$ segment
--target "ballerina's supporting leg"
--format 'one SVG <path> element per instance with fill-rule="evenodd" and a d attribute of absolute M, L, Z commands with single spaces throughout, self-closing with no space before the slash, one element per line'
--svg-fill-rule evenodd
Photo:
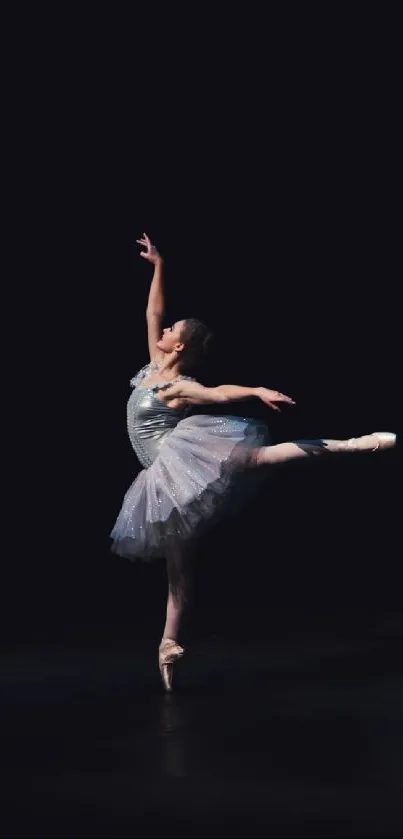
<path fill-rule="evenodd" d="M 165 690 L 172 691 L 173 667 L 175 662 L 184 655 L 184 650 L 177 642 L 182 618 L 188 602 L 190 592 L 191 558 L 189 549 L 179 545 L 168 549 L 167 554 L 168 593 L 165 626 L 159 649 L 159 665 L 161 676 Z"/>
<path fill-rule="evenodd" d="M 166 638 L 177 641 L 182 617 L 187 605 L 190 593 L 191 563 L 191 554 L 189 549 L 179 545 L 168 549 L 166 558 L 167 564 L 168 588 L 168 593 L 166 615 L 166 620 L 162 639 Z"/>
<path fill-rule="evenodd" d="M 254 467 L 270 464 L 280 464 L 289 462 L 297 459 L 320 456 L 324 454 L 355 452 L 374 452 L 382 449 L 393 448 L 396 442 L 396 435 L 388 432 L 382 432 L 363 436 L 358 438 L 351 438 L 347 440 L 320 439 L 312 440 L 301 440 L 257 448 L 251 452 L 250 466 Z"/>

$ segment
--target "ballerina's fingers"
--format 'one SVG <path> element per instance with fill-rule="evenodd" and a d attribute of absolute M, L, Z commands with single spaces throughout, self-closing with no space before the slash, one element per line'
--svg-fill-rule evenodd
<path fill-rule="evenodd" d="M 290 404 L 295 405 L 296 404 L 294 400 L 292 398 L 285 395 L 280 392 L 277 392 L 277 396 L 279 401 L 282 401 L 288 403 L 286 404 Z"/>

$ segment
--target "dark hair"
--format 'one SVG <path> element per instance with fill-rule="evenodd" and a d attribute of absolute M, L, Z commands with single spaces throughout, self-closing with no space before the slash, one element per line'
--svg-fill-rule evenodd
<path fill-rule="evenodd" d="M 202 367 L 206 359 L 213 337 L 211 332 L 205 324 L 195 318 L 189 318 L 184 320 L 184 324 L 181 330 L 180 339 L 184 346 L 180 356 L 180 369 L 182 373 L 187 372 L 194 372 Z"/>

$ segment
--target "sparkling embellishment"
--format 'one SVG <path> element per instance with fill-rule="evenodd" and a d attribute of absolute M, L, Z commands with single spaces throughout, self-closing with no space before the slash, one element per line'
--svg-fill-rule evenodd
<path fill-rule="evenodd" d="M 159 363 L 155 362 L 144 366 L 131 381 L 133 389 L 127 404 L 127 429 L 132 446 L 143 468 L 125 495 L 122 507 L 111 535 L 114 540 L 113 550 L 128 558 L 162 556 L 169 541 L 187 540 L 193 537 L 222 511 L 236 509 L 234 501 L 242 500 L 256 480 L 245 480 L 244 468 L 252 447 L 268 443 L 267 429 L 261 422 L 246 418 L 195 413 L 197 406 L 173 408 L 165 404 L 155 392 L 177 380 L 162 381 L 149 387 L 140 386 L 145 377 L 158 370 Z"/>

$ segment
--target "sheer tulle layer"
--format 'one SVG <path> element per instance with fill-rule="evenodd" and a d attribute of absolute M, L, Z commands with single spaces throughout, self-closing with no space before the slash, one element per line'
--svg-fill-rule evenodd
<path fill-rule="evenodd" d="M 163 556 L 168 544 L 187 541 L 196 537 L 216 520 L 217 515 L 235 512 L 250 496 L 261 478 L 260 470 L 248 470 L 251 449 L 269 443 L 267 427 L 256 420 L 231 416 L 195 415 L 182 420 L 166 438 L 154 463 L 139 474 L 127 492 L 120 512 L 111 534 L 113 541 L 112 550 L 117 554 L 131 558 L 147 558 Z"/>

